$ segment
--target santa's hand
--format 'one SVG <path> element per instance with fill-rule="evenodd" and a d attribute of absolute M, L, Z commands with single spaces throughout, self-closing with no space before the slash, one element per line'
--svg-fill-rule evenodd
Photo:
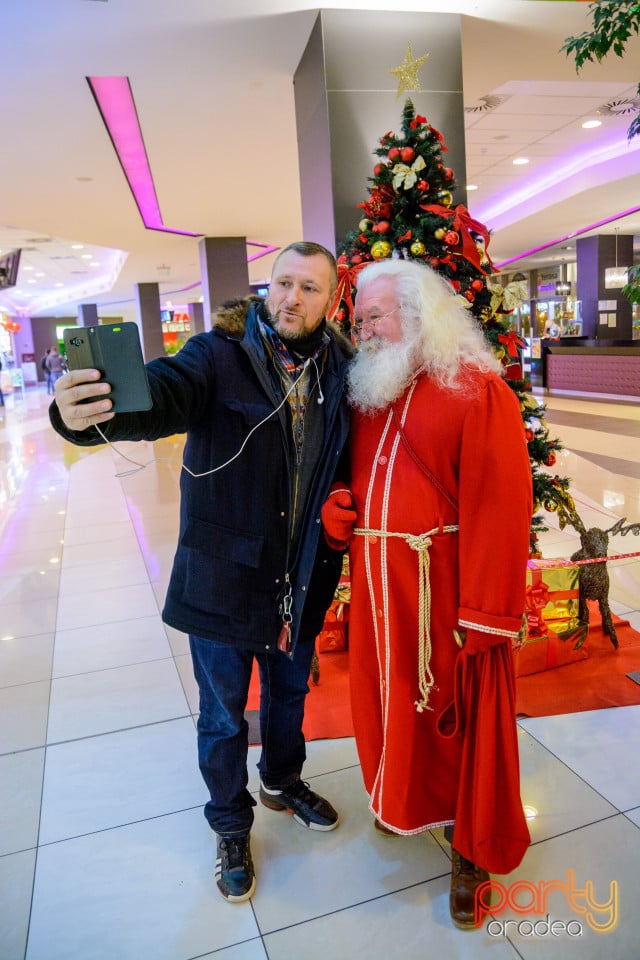
<path fill-rule="evenodd" d="M 340 484 L 334 484 L 329 495 L 322 508 L 321 513 L 326 542 L 333 549 L 342 551 L 347 549 L 351 540 L 357 517 L 356 511 L 353 507 L 353 498 L 350 490 Z"/>

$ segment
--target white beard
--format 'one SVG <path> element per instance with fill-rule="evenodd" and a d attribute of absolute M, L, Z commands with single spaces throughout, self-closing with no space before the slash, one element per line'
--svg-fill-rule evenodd
<path fill-rule="evenodd" d="M 349 401 L 353 407 L 365 414 L 372 414 L 383 410 L 389 406 L 404 393 L 419 366 L 415 354 L 416 348 L 413 342 L 390 343 L 380 338 L 375 338 L 361 345 L 355 358 L 352 362 L 347 376 Z"/>

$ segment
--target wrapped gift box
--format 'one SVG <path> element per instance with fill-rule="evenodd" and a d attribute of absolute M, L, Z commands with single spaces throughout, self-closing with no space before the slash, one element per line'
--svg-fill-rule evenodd
<path fill-rule="evenodd" d="M 544 561 L 532 561 L 527 571 L 526 614 L 522 634 L 514 649 L 516 676 L 521 676 L 569 664 L 587 658 L 587 652 L 583 647 L 588 631 L 588 625 L 578 619 L 579 591 L 579 571 L 577 567 L 544 568 Z"/>
<path fill-rule="evenodd" d="M 322 630 L 317 639 L 317 648 L 319 653 L 343 650 L 347 649 L 347 630 L 350 595 L 350 576 L 348 564 L 348 555 L 344 555 L 342 573 L 331 604 L 326 615 Z"/>

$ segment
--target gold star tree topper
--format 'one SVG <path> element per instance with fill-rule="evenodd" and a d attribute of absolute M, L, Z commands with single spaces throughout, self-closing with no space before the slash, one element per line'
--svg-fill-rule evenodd
<path fill-rule="evenodd" d="M 410 41 L 408 43 L 403 63 L 397 67 L 390 70 L 390 73 L 399 79 L 397 95 L 399 98 L 404 91 L 417 91 L 421 90 L 418 78 L 418 72 L 427 60 L 429 56 L 429 53 L 415 59 L 413 57 Z"/>

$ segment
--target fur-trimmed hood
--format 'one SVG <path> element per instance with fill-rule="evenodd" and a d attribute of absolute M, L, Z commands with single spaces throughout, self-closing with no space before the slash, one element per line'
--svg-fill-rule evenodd
<path fill-rule="evenodd" d="M 250 295 L 246 297 L 228 300 L 218 307 L 212 317 L 212 326 L 223 331 L 234 338 L 240 339 L 244 336 L 247 316 L 252 305 L 259 307 L 265 303 L 264 299 L 255 295 Z M 327 330 L 332 333 L 344 356 L 351 357 L 355 355 L 355 348 L 338 323 L 331 321 L 327 323 Z"/>

